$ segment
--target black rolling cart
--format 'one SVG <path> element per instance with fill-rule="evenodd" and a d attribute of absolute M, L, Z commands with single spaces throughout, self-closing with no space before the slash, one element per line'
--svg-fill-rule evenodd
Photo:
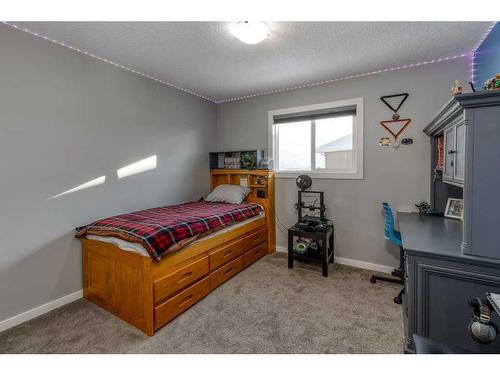
<path fill-rule="evenodd" d="M 334 263 L 334 244 L 333 240 L 334 232 L 334 228 L 333 224 L 325 224 L 326 228 L 322 230 L 311 231 L 300 228 L 296 225 L 288 229 L 288 268 L 293 268 L 294 259 L 308 263 L 314 263 L 321 264 L 322 268 L 322 275 L 326 277 L 328 276 L 328 263 Z M 321 244 L 313 251 L 309 250 L 303 254 L 300 254 L 294 251 L 294 237 L 305 239 L 303 238 L 314 240 L 317 244 Z"/>
<path fill-rule="evenodd" d="M 298 191 L 298 202 L 296 206 L 298 211 L 298 222 L 288 230 L 288 268 L 293 268 L 294 260 L 304 261 L 302 262 L 320 264 L 322 267 L 322 275 L 328 277 L 328 263 L 334 263 L 334 227 L 333 222 L 325 218 L 326 207 L 324 203 L 324 192 L 316 191 L 303 191 Z M 315 194 L 319 197 L 313 203 L 308 205 L 303 202 L 303 194 Z M 321 216 L 303 216 L 303 210 L 319 211 Z M 319 205 L 315 204 L 319 198 Z"/>

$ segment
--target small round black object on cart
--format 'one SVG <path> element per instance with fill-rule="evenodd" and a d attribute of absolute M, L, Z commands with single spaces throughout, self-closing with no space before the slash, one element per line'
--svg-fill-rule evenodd
<path fill-rule="evenodd" d="M 305 191 L 306 189 L 310 188 L 312 184 L 312 180 L 310 176 L 306 175 L 299 175 L 296 180 L 296 184 L 298 188 L 302 191 Z"/>

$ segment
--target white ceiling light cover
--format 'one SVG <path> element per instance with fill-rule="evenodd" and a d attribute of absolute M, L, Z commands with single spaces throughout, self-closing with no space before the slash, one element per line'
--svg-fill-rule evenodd
<path fill-rule="evenodd" d="M 263 22 L 254 22 L 242 21 L 231 25 L 231 31 L 238 39 L 244 43 L 249 44 L 257 44 L 261 42 L 268 37 L 269 37 L 270 33 L 268 26 Z"/>

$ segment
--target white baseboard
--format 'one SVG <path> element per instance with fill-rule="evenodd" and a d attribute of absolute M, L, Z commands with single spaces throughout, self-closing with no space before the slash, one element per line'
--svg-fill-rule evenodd
<path fill-rule="evenodd" d="M 358 268 L 370 270 L 389 274 L 393 271 L 395 267 L 392 267 L 378 264 L 361 261 L 347 258 L 335 257 L 335 262 L 341 264 Z"/>
<path fill-rule="evenodd" d="M 0 332 L 4 331 L 10 328 L 32 319 L 50 311 L 57 308 L 74 301 L 79 299 L 83 297 L 83 290 L 80 290 L 64 296 L 52 301 L 34 308 L 25 312 L 19 314 L 7 319 L 0 321 Z"/>
<path fill-rule="evenodd" d="M 393 271 L 394 267 L 387 266 L 353 259 L 339 257 L 335 257 L 335 261 L 336 263 L 354 267 L 364 269 L 390 274 Z M 288 252 L 288 248 L 281 246 L 276 246 L 276 252 L 286 253 Z"/>

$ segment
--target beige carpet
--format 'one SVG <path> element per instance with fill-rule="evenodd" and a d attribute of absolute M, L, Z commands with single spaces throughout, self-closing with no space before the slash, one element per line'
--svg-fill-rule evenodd
<path fill-rule="evenodd" d="M 220 287 L 159 331 L 151 338 L 107 312 L 85 300 L 79 300 L 0 334 L 0 353 L 401 353 L 403 348 L 403 327 L 401 306 L 394 304 L 393 299 L 400 286 L 386 284 L 369 284 L 370 272 L 340 265 L 330 265 L 330 277 L 323 278 L 318 268 L 307 266 L 297 266 L 292 270 L 287 269 L 285 254 L 273 254 L 262 259 Z"/>

